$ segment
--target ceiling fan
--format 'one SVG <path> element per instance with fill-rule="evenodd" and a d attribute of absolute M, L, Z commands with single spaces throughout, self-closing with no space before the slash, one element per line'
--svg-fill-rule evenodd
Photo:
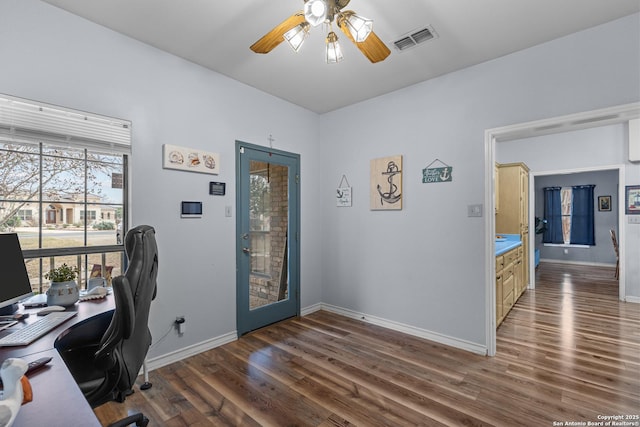
<path fill-rule="evenodd" d="M 304 9 L 293 14 L 278 25 L 253 44 L 250 48 L 253 52 L 265 54 L 269 52 L 279 45 L 285 39 L 297 53 L 309 33 L 310 26 L 317 26 L 324 23 L 330 28 L 326 38 L 326 63 L 336 63 L 343 59 L 342 51 L 339 44 L 337 35 L 332 31 L 332 25 L 334 21 L 341 30 L 372 63 L 383 61 L 390 53 L 389 49 L 372 30 L 373 21 L 358 15 L 350 10 L 342 11 L 351 0 L 304 0 Z"/>

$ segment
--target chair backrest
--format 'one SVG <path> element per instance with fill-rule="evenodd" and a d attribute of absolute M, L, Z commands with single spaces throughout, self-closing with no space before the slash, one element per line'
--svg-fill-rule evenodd
<path fill-rule="evenodd" d="M 617 258 L 619 255 L 618 241 L 617 240 L 615 231 L 612 229 L 610 229 L 610 233 L 612 241 L 612 242 L 616 256 Z"/>
<path fill-rule="evenodd" d="M 115 305 L 115 310 L 110 324 L 102 338 L 100 349 L 96 353 L 96 362 L 102 358 L 109 359 L 117 359 L 115 369 L 119 370 L 119 379 L 116 387 L 117 392 L 121 393 L 120 400 L 130 391 L 146 357 L 151 341 L 151 336 L 148 326 L 148 320 L 151 301 L 155 298 L 157 289 L 158 254 L 154 228 L 147 225 L 140 225 L 128 231 L 125 238 L 125 248 L 129 263 L 125 274 L 114 278 L 112 283 L 114 291 Z"/>

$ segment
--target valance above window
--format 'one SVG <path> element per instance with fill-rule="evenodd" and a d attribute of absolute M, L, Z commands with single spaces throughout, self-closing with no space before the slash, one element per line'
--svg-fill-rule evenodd
<path fill-rule="evenodd" d="M 127 121 L 74 110 L 64 109 L 56 106 L 2 94 L 0 94 L 0 138 L 16 143 L 24 144 L 44 142 L 48 144 L 63 147 L 85 148 L 96 151 L 107 149 L 109 153 L 131 154 L 131 123 Z"/>

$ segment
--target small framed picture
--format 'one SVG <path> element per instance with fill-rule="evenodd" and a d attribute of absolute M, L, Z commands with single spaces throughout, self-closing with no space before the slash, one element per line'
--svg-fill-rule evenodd
<path fill-rule="evenodd" d="M 625 197 L 625 212 L 627 215 L 632 214 L 640 214 L 640 185 L 635 185 L 631 186 L 626 186 Z"/>
<path fill-rule="evenodd" d="M 611 196 L 599 196 L 598 199 L 598 210 L 601 211 L 611 211 Z"/>

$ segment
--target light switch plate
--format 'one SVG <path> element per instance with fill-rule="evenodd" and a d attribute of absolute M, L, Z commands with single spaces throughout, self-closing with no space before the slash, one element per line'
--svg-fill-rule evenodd
<path fill-rule="evenodd" d="M 470 217 L 482 217 L 483 215 L 483 205 L 481 204 L 475 204 L 473 205 L 468 205 L 467 208 L 467 216 Z"/>
<path fill-rule="evenodd" d="M 631 224 L 640 224 L 640 215 L 628 215 L 628 223 Z"/>
<path fill-rule="evenodd" d="M 232 215 L 232 207 L 228 205 L 226 206 L 225 207 L 225 216 L 227 217 L 231 217 Z"/>

